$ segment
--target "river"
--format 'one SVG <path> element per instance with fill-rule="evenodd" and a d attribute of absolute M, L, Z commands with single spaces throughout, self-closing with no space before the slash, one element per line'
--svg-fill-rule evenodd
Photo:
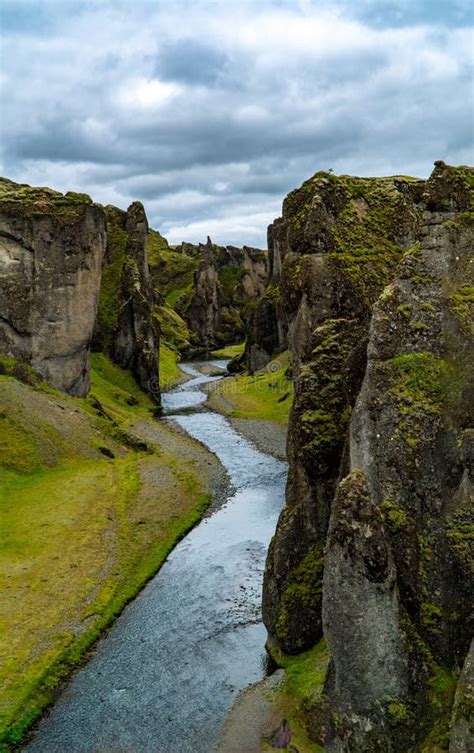
<path fill-rule="evenodd" d="M 191 380 L 163 396 L 164 419 L 173 421 L 216 454 L 227 470 L 232 487 L 228 497 L 215 512 L 201 521 L 175 548 L 158 573 L 123 612 L 109 632 L 99 641 L 88 663 L 72 677 L 48 715 L 43 718 L 33 738 L 24 749 L 32 753 L 210 753 L 219 736 L 225 716 L 241 690 L 265 676 L 265 630 L 260 618 L 261 589 L 266 552 L 283 502 L 287 464 L 261 452 L 234 430 L 226 418 L 205 408 L 206 394 L 199 388 L 221 377 L 205 376 L 189 363 L 181 366 Z M 225 362 L 210 362 L 215 366 L 224 366 Z"/>

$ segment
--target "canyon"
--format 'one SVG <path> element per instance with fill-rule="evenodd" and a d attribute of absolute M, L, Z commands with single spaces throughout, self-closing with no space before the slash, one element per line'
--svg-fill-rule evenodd
<path fill-rule="evenodd" d="M 165 548 L 91 635 L 89 645 L 161 565 L 173 543 L 204 513 L 203 494 L 226 497 L 215 480 L 217 449 L 193 430 L 185 440 L 169 423 L 156 418 L 166 407 L 167 391 L 191 376 L 178 362 L 191 358 L 222 376 L 223 363 L 211 365 L 222 349 L 232 375 L 210 385 L 210 407 L 240 417 L 239 431 L 271 434 L 279 420 L 288 424 L 286 500 L 269 547 L 263 578 L 262 614 L 270 657 L 291 676 L 294 666 L 301 666 L 303 693 L 292 702 L 289 725 L 305 729 L 296 742 L 301 753 L 324 749 L 330 753 L 467 753 L 471 746 L 474 681 L 472 674 L 473 518 L 472 489 L 473 443 L 474 168 L 437 163 L 427 180 L 406 177 L 360 178 L 320 171 L 284 198 L 282 214 L 268 228 L 268 251 L 207 243 L 172 246 L 148 222 L 143 206 L 136 201 L 126 210 L 94 204 L 88 195 L 20 185 L 4 179 L 0 182 L 0 355 L 1 419 L 6 438 L 0 456 L 7 501 L 36 494 L 23 485 L 39 471 L 42 479 L 78 457 L 120 475 L 130 501 L 116 513 L 122 522 L 128 503 L 144 494 L 148 499 L 134 526 L 124 525 L 122 546 L 151 530 L 127 576 L 145 554 L 155 551 L 161 535 L 153 515 L 153 487 L 161 488 L 164 518 L 169 488 L 190 489 L 183 524 L 169 534 Z M 7 749 L 21 738 L 55 693 L 33 706 L 23 690 L 16 706 L 8 699 L 2 740 Z M 71 615 L 53 628 L 75 647 L 89 624 L 74 626 Z M 56 656 L 55 684 L 65 667 L 77 664 Z M 30 449 L 20 459 L 12 452 L 12 439 Z M 100 613 L 91 590 L 89 619 Z M 206 406 L 191 422 L 213 415 Z M 29 427 L 26 420 L 29 403 L 35 405 Z M 117 561 L 111 583 L 124 566 Z M 45 693 L 40 677 L 34 693 Z"/>

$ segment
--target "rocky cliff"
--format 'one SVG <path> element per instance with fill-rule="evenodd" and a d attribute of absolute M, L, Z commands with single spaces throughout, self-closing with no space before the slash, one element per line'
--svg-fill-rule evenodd
<path fill-rule="evenodd" d="M 33 188 L 2 179 L 0 183 L 0 351 L 12 357 L 28 361 L 47 383 L 73 395 L 84 396 L 90 385 L 88 349 L 95 321 L 102 260 L 106 241 L 104 212 L 85 195 L 70 193 L 64 195 L 46 188 Z"/>
<path fill-rule="evenodd" d="M 288 437 L 289 476 L 286 501 L 267 560 L 263 607 L 271 643 L 289 654 L 310 648 L 324 633 L 331 658 L 323 695 L 308 712 L 308 725 L 330 752 L 399 752 L 412 750 L 431 734 L 433 747 L 446 733 L 456 674 L 467 653 L 470 630 L 468 609 L 472 590 L 472 418 L 473 188 L 474 170 L 437 164 L 428 182 L 404 178 L 363 179 L 319 173 L 285 199 L 282 217 L 269 228 L 270 284 L 252 317 L 245 356 L 249 367 L 255 369 L 289 344 L 296 391 Z"/>
<path fill-rule="evenodd" d="M 111 206 L 104 207 L 107 223 L 107 244 L 104 260 L 97 321 L 93 341 L 93 349 L 106 351 L 115 363 L 131 371 L 141 388 L 159 403 L 159 325 L 154 312 L 156 298 L 150 273 L 147 250 L 148 224 L 143 206 L 138 202 L 133 202 L 126 212 Z"/>
<path fill-rule="evenodd" d="M 214 348 L 242 340 L 251 313 L 257 301 L 264 293 L 268 273 L 266 252 L 248 247 L 238 248 L 230 246 L 225 247 L 217 246 L 208 238 L 207 243 L 196 245 L 185 243 L 172 249 L 158 251 L 152 267 L 156 285 L 166 301 L 185 321 L 190 332 L 190 350 L 196 352 L 210 351 Z"/>

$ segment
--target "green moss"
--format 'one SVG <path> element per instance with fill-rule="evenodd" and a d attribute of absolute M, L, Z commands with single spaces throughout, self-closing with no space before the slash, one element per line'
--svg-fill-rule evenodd
<path fill-rule="evenodd" d="M 5 375 L 13 377 L 22 382 L 31 386 L 39 385 L 40 381 L 40 378 L 28 362 L 18 358 L 10 357 L 0 353 L 0 375 Z"/>
<path fill-rule="evenodd" d="M 322 546 L 310 552 L 297 567 L 290 573 L 289 578 L 291 584 L 284 592 L 281 600 L 280 613 L 275 629 L 275 634 L 280 644 L 286 650 L 290 644 L 295 648 L 295 641 L 304 643 L 309 639 L 308 635 L 302 635 L 298 629 L 304 618 L 304 623 L 313 626 L 320 624 L 321 616 L 322 582 L 324 567 L 324 554 Z M 298 634 L 298 640 L 295 639 L 295 634 Z M 300 651 L 303 646 L 299 645 Z"/>
<path fill-rule="evenodd" d="M 429 708 L 428 713 L 432 716 L 433 720 L 430 731 L 424 740 L 416 749 L 416 753 L 441 753 L 449 750 L 450 727 L 451 715 L 457 680 L 456 673 L 437 666 L 429 682 Z"/>
<path fill-rule="evenodd" d="M 406 511 L 401 507 L 390 501 L 385 501 L 382 506 L 382 510 L 384 511 L 386 520 L 393 531 L 398 531 L 403 529 L 408 525 L 409 521 Z"/>
<path fill-rule="evenodd" d="M 0 477 L 1 479 L 3 469 L 20 473 L 33 473 L 42 467 L 34 436 L 32 436 L 31 431 L 28 427 L 12 421 L 6 413 L 0 411 Z"/>
<path fill-rule="evenodd" d="M 84 193 L 68 191 L 65 195 L 65 198 L 78 203 L 92 204 L 93 203 L 91 198 L 88 194 Z"/>
<path fill-rule="evenodd" d="M 402 304 L 397 307 L 397 312 L 401 314 L 403 316 L 408 319 L 410 318 L 412 309 L 412 305 L 410 304 Z"/>
<path fill-rule="evenodd" d="M 98 320 L 99 326 L 103 334 L 103 344 L 106 350 L 111 342 L 113 332 L 118 320 L 122 277 L 125 260 L 125 251 L 127 240 L 127 233 L 125 229 L 112 222 L 107 223 L 107 241 L 106 262 L 103 266 L 100 291 L 99 295 Z"/>
<path fill-rule="evenodd" d="M 225 307 L 221 308 L 220 315 L 219 328 L 215 334 L 215 341 L 217 346 L 221 345 L 223 346 L 230 342 L 234 341 L 243 337 L 244 333 L 245 325 L 240 313 L 239 309 L 232 305 L 230 305 Z"/>
<path fill-rule="evenodd" d="M 182 352 L 189 348 L 191 337 L 189 329 L 186 323 L 178 313 L 172 308 L 168 304 L 154 307 L 154 315 L 159 323 L 161 339 L 168 347 L 179 352 Z"/>
<path fill-rule="evenodd" d="M 450 305 L 451 309 L 458 319 L 465 331 L 469 334 L 474 335 L 474 287 L 466 285 L 462 285 L 452 295 L 450 299 Z"/>
<path fill-rule="evenodd" d="M 199 260 L 183 251 L 175 251 L 169 247 L 165 248 L 162 243 L 160 247 L 156 244 L 151 254 L 150 261 L 156 288 L 167 304 L 182 316 L 186 314 L 192 298 L 194 287 L 194 274 L 199 264 Z"/>
<path fill-rule="evenodd" d="M 5 208 L 9 208 L 13 211 L 21 210 L 22 214 L 31 216 L 49 214 L 62 217 L 67 221 L 68 217 L 75 219 L 81 215 L 81 211 L 84 207 L 92 204 L 92 200 L 88 194 L 69 191 L 65 195 L 46 187 L 32 187 L 26 184 L 16 184 L 3 177 L 0 181 L 0 200 Z"/>
<path fill-rule="evenodd" d="M 147 235 L 146 248 L 148 260 L 151 267 L 155 266 L 159 263 L 161 253 L 169 251 L 169 245 L 166 239 L 157 231 L 150 228 Z"/>
<path fill-rule="evenodd" d="M 309 361 L 301 367 L 297 387 L 297 408 L 300 414 L 300 425 L 302 437 L 300 444 L 302 456 L 306 464 L 322 474 L 328 472 L 341 449 L 349 421 L 351 410 L 347 397 L 348 370 L 348 357 L 354 347 L 354 323 L 344 319 L 328 320 L 313 333 L 316 344 Z"/>
<path fill-rule="evenodd" d="M 329 658 L 324 638 L 310 650 L 295 656 L 288 656 L 275 649 L 270 647 L 271 654 L 276 663 L 285 670 L 285 679 L 283 683 L 276 691 L 274 695 L 274 703 L 282 716 L 288 720 L 293 732 L 292 743 L 303 753 L 318 753 L 323 750 L 314 739 L 314 724 L 313 720 L 321 701 Z"/>
<path fill-rule="evenodd" d="M 433 626 L 437 627 L 439 625 L 439 621 L 442 617 L 442 610 L 434 604 L 424 602 L 421 605 L 420 615 L 423 623 L 427 626 Z"/>
<path fill-rule="evenodd" d="M 401 417 L 399 432 L 408 446 L 415 450 L 424 440 L 426 431 L 426 416 L 439 416 L 445 408 L 457 404 L 464 381 L 464 375 L 458 364 L 437 357 L 429 352 L 403 354 L 383 362 L 378 366 L 386 375 L 388 383 L 387 394 L 395 399 Z"/>
<path fill-rule="evenodd" d="M 322 638 L 312 649 L 294 656 L 290 656 L 271 648 L 272 657 L 279 666 L 285 668 L 285 682 L 286 690 L 300 702 L 313 701 L 321 696 L 326 675 L 329 658 L 326 642 Z"/>
<path fill-rule="evenodd" d="M 461 567 L 469 577 L 474 577 L 474 527 L 471 510 L 467 509 L 457 513 L 448 521 L 446 529 L 449 543 L 452 550 Z"/>
<path fill-rule="evenodd" d="M 388 722 L 392 726 L 400 726 L 398 725 L 406 726 L 414 722 L 414 716 L 412 711 L 408 707 L 405 701 L 399 698 L 393 697 L 387 697 L 383 703 L 385 716 Z"/>
<path fill-rule="evenodd" d="M 224 295 L 227 300 L 234 300 L 238 286 L 239 286 L 242 279 L 246 272 L 242 267 L 232 267 L 230 266 L 221 268 L 218 273 L 219 284 Z"/>

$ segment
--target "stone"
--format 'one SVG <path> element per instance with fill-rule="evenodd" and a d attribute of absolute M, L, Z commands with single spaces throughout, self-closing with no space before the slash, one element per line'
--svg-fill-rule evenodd
<path fill-rule="evenodd" d="M 307 650 L 325 634 L 331 658 L 322 701 L 307 712 L 309 729 L 317 727 L 329 753 L 404 753 L 419 744 L 450 716 L 433 694 L 439 673 L 452 677 L 464 662 L 473 628 L 469 612 L 473 594 L 472 497 L 474 380 L 473 303 L 473 168 L 454 168 L 438 162 L 429 181 L 395 178 L 363 179 L 319 173 L 285 199 L 282 216 L 269 229 L 270 282 L 252 317 L 245 357 L 248 369 L 256 353 L 260 361 L 289 346 L 295 387 L 288 442 L 289 471 L 286 501 L 269 551 L 264 580 L 263 615 L 271 643 L 288 654 Z"/>
<path fill-rule="evenodd" d="M 95 322 L 101 275 L 101 268 L 106 242 L 105 217 L 102 208 L 92 203 L 88 196 L 70 193 L 63 195 L 50 189 L 34 188 L 2 179 L 0 183 L 0 351 L 9 356 L 27 361 L 46 383 L 77 397 L 86 395 L 90 386 L 89 363 L 89 346 Z"/>

